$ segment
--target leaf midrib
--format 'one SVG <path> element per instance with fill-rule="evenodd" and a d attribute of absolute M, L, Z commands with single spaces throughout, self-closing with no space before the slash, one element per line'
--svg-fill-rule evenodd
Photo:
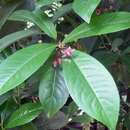
<path fill-rule="evenodd" d="M 91 28 L 90 28 L 90 25 L 85 25 L 88 26 L 88 29 L 87 30 L 83 30 L 78 32 L 78 33 L 72 32 L 73 36 L 71 37 L 71 33 L 70 33 L 70 36 L 68 35 L 68 37 L 65 38 L 65 40 L 63 42 L 65 41 L 66 44 L 66 41 L 69 41 L 69 39 L 72 39 L 78 35 L 81 35 L 88 32 L 88 31 L 92 31 L 95 30 L 96 27 L 91 25 Z M 125 20 L 123 21 L 123 20 L 122 21 L 118 21 L 118 22 L 113 22 L 111 24 L 108 22 L 104 24 L 102 24 L 100 25 L 100 28 L 103 28 L 104 26 L 108 26 L 108 25 L 116 25 L 116 24 L 122 24 L 123 23 L 123 24 L 129 23 L 127 19 L 126 21 Z M 101 34 L 96 34 L 96 35 L 101 35 Z M 85 37 L 89 37 L 90 35 L 87 36 Z M 91 36 L 95 36 L 95 34 Z M 79 25 L 79 28 L 80 28 L 80 25 Z M 121 30 L 124 30 L 124 29 L 121 29 Z M 85 23 L 83 23 L 84 25 Z M 83 26 L 82 24 L 81 26 Z M 113 32 L 115 32 L 114 30 Z M 130 27 L 127 27 L 130 28 Z M 76 34 L 74 35 L 74 34 Z M 125 21 L 125 22 L 124 21 Z M 74 30 L 75 31 L 75 30 Z M 119 30 L 120 31 L 120 30 Z M 109 33 L 109 32 L 108 32 Z M 79 39 L 79 38 L 78 38 Z M 68 40 L 67 40 L 68 39 Z M 72 41 L 72 40 L 71 41 Z"/>
<path fill-rule="evenodd" d="M 0 30 L 1 28 L 5 22 L 9 15 L 10 16 L 13 10 L 14 11 L 17 7 L 19 4 L 20 3 L 16 3 L 13 7 L 9 9 L 9 13 L 8 11 L 6 16 L 5 14 L 0 20 Z"/>
<path fill-rule="evenodd" d="M 47 31 L 48 29 L 49 34 L 51 34 L 54 38 L 53 31 L 51 31 L 48 27 L 40 17 L 35 16 L 36 14 L 33 15 L 39 20 L 39 24 L 37 21 L 37 26 L 38 24 L 40 29 L 40 25 L 42 27 L 41 30 L 45 32 L 42 26 L 44 23 L 44 27 L 46 28 Z M 34 23 L 35 23 L 35 22 L 34 21 Z M 48 23 L 49 23 L 49 22 L 48 21 Z"/>
<path fill-rule="evenodd" d="M 52 88 L 49 98 L 48 96 L 48 100 L 47 103 L 44 105 L 48 104 L 48 101 L 51 101 L 49 102 L 53 101 L 50 99 L 53 99 L 54 95 L 55 88 L 56 80 L 56 70 L 54 70 L 54 74 L 53 77 L 52 82 L 51 86 L 52 84 Z"/>
<path fill-rule="evenodd" d="M 81 75 L 83 78 L 85 82 L 87 82 L 87 84 L 91 87 L 89 88 L 93 91 L 92 92 L 95 96 L 96 98 L 97 96 L 97 100 L 103 110 L 105 115 L 106 115 L 108 122 L 109 120 L 110 126 L 111 124 L 111 123 L 108 116 L 104 110 L 104 106 L 103 108 L 102 104 L 98 98 L 98 97 L 93 89 L 92 89 L 90 84 L 92 84 L 88 82 L 90 81 L 86 80 L 86 79 L 83 73 L 82 74 L 82 70 L 81 70 L 79 66 L 78 68 L 78 66 L 74 60 L 72 59 L 71 59 L 73 63 L 74 65 L 75 63 L 76 68 L 80 71 Z"/>
<path fill-rule="evenodd" d="M 19 117 L 18 115 L 18 118 L 13 118 L 13 120 L 11 120 L 11 125 L 13 121 L 15 123 L 18 119 L 19 121 L 21 117 L 22 118 L 27 115 L 32 113 L 35 112 L 42 110 L 42 107 L 38 108 L 35 108 L 30 111 L 29 109 L 28 113 L 23 114 Z M 39 113 L 40 113 L 40 112 L 39 111 Z M 9 122 L 9 124 L 10 124 L 10 123 Z"/>
<path fill-rule="evenodd" d="M 41 33 L 35 30 L 22 30 L 11 34 L 13 34 L 8 35 L 0 39 L 0 53 L 4 48 L 10 45 L 10 43 L 13 43 L 15 41 L 19 40 L 19 39 L 24 38 L 30 36 L 30 35 L 39 34 Z M 12 37 L 17 36 L 19 38 L 12 40 Z M 23 35 L 21 35 L 22 33 Z M 6 44 L 5 44 L 6 41 Z M 24 32 L 25 32 L 25 33 Z M 24 33 L 24 34 L 23 34 Z M 8 39 L 8 40 L 7 39 Z"/>
<path fill-rule="evenodd" d="M 45 30 L 43 29 L 43 24 L 45 29 L 46 28 L 47 31 L 47 30 L 49 35 L 51 34 L 53 36 L 53 32 L 47 26 L 44 22 L 40 17 L 36 16 L 37 15 L 31 12 L 27 11 L 28 14 L 24 16 L 22 16 L 22 18 L 24 18 L 23 20 L 21 19 L 21 16 L 18 15 L 18 14 L 15 14 L 15 16 L 18 16 L 18 19 L 20 18 L 21 20 L 20 21 L 29 21 L 32 22 L 37 25 L 41 30 L 45 32 Z M 24 10 L 23 10 L 24 11 Z M 17 19 L 17 18 L 16 19 Z M 26 20 L 25 19 L 26 19 Z M 38 21 L 38 22 L 37 22 Z"/>
<path fill-rule="evenodd" d="M 49 47 L 47 48 L 42 50 L 38 53 L 35 54 L 38 54 L 33 56 L 23 64 L 21 64 L 21 66 L 17 69 L 15 69 L 17 70 L 13 72 L 15 73 L 11 73 L 13 74 L 8 77 L 10 78 L 6 78 L 8 79 L 3 83 L 4 84 L 0 86 L 3 86 L 11 79 L 13 75 L 17 75 L 15 74 L 19 72 L 17 71 L 19 71 L 27 64 L 33 59 L 39 55 L 44 51 L 46 51 L 51 48 L 52 48 L 54 47 Z"/>

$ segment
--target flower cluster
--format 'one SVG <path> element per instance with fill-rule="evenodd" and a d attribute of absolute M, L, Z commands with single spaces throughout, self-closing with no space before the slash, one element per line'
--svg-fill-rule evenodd
<path fill-rule="evenodd" d="M 71 58 L 72 54 L 74 51 L 75 50 L 70 47 L 66 47 L 64 48 L 60 49 L 62 48 L 58 48 L 55 58 L 53 62 L 53 67 L 55 68 L 62 63 L 62 58 Z"/>
<path fill-rule="evenodd" d="M 71 57 L 73 52 L 75 52 L 73 51 L 75 50 L 70 47 L 67 48 L 62 51 L 62 57 L 65 58 L 70 58 Z"/>

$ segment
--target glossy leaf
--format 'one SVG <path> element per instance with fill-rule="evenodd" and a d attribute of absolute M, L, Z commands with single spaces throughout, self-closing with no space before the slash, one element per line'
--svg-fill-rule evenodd
<path fill-rule="evenodd" d="M 118 118 L 119 112 L 119 95 L 117 90 L 116 85 L 112 77 L 102 64 L 92 57 L 84 53 L 77 51 L 75 51 L 71 59 L 67 59 L 63 60 L 63 70 L 68 89 L 71 96 L 78 106 L 90 116 L 96 119 L 101 122 L 107 126 L 112 130 L 116 130 L 115 129 Z"/>
<path fill-rule="evenodd" d="M 43 31 L 48 35 L 53 38 L 56 39 L 57 35 L 56 30 L 54 25 L 44 13 L 40 10 L 34 11 L 36 12 L 32 12 L 25 10 L 18 10 L 20 11 L 15 11 L 9 18 L 9 20 L 20 21 L 25 21 L 25 22 L 29 21 L 35 24 Z"/>
<path fill-rule="evenodd" d="M 96 36 L 100 35 L 105 34 L 111 33 L 123 30 L 130 28 L 130 13 L 126 12 L 115 12 L 113 13 L 108 13 L 98 16 L 93 17 L 90 24 L 84 23 L 80 25 L 75 29 L 67 36 L 66 37 L 63 42 L 66 43 L 78 40 L 78 39 L 87 37 Z"/>
<path fill-rule="evenodd" d="M 37 103 L 28 103 L 23 105 L 13 113 L 12 114 L 10 118 L 9 117 L 8 121 L 6 125 L 6 128 L 12 128 L 18 126 L 23 125 L 30 122 L 34 119 L 41 113 L 43 108 L 42 108 L 41 104 Z"/>
<path fill-rule="evenodd" d="M 3 6 L 0 8 L 0 30 L 2 27 L 5 23 L 8 18 L 12 13 L 18 6 L 21 2 L 19 2 L 14 4 Z"/>
<path fill-rule="evenodd" d="M 38 69 L 41 67 L 48 58 L 52 52 L 55 48 L 55 45 L 42 44 L 38 44 L 21 50 L 16 52 L 16 53 L 12 55 L 5 60 L 0 64 L 0 95 L 5 93 L 10 90 L 18 86 L 19 85 L 30 76 Z"/>
<path fill-rule="evenodd" d="M 46 112 L 48 117 L 51 117 L 58 112 L 58 111 L 66 102 L 69 95 L 68 92 L 64 79 L 63 74 L 62 76 L 62 71 L 59 69 L 55 69 L 51 67 L 50 67 L 43 76 L 40 83 L 39 93 L 39 97 L 42 104 L 45 112 Z"/>
<path fill-rule="evenodd" d="M 72 4 L 71 3 L 69 4 L 64 5 L 57 10 L 54 14 L 53 19 L 54 22 L 59 18 L 65 15 L 72 10 Z"/>
<path fill-rule="evenodd" d="M 23 30 L 21 31 L 15 32 L 4 37 L 0 39 L 0 53 L 2 51 L 7 47 L 13 43 L 23 38 L 33 35 L 39 34 L 41 33 L 35 30 Z"/>
<path fill-rule="evenodd" d="M 60 0 L 37 0 L 36 7 L 38 8 L 42 8 L 40 7 L 44 6 L 54 3 L 52 2 L 62 1 Z"/>
<path fill-rule="evenodd" d="M 0 110 L 0 115 L 1 113 L 0 117 L 1 115 L 1 120 L 5 122 L 8 118 L 12 112 L 13 110 L 14 112 L 17 106 L 16 102 L 10 98 L 8 98 L 8 99 L 0 108 L 1 109 L 3 110 Z"/>
<path fill-rule="evenodd" d="M 88 23 L 90 23 L 91 17 L 96 8 L 100 2 L 102 0 L 74 0 L 73 7 L 74 11 L 84 20 Z"/>

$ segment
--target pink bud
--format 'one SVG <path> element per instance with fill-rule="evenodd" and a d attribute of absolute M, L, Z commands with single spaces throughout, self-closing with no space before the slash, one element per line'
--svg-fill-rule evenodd
<path fill-rule="evenodd" d="M 58 65 L 62 64 L 60 63 L 62 62 L 60 57 L 56 57 L 54 61 L 53 62 L 53 66 L 55 69 Z"/>
<path fill-rule="evenodd" d="M 73 49 L 70 47 L 69 47 L 62 52 L 63 53 L 63 57 L 71 57 L 74 50 L 75 49 Z"/>
<path fill-rule="evenodd" d="M 57 58 L 57 62 L 59 66 L 61 63 L 61 58 Z"/>
<path fill-rule="evenodd" d="M 56 68 L 58 64 L 56 60 L 54 60 L 53 63 L 53 67 Z"/>

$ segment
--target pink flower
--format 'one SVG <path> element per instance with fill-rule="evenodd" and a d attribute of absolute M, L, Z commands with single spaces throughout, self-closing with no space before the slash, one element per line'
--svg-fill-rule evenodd
<path fill-rule="evenodd" d="M 63 55 L 62 57 L 71 57 L 73 52 L 75 52 L 73 51 L 75 50 L 70 47 L 66 48 L 66 49 L 62 51 Z"/>

